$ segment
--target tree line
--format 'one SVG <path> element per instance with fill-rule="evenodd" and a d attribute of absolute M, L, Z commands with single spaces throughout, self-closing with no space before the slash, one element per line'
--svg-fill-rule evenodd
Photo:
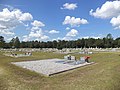
<path fill-rule="evenodd" d="M 106 37 L 102 38 L 97 38 L 99 39 L 92 38 L 84 39 L 84 38 L 76 40 L 72 40 L 68 41 L 64 40 L 58 40 L 43 42 L 45 41 L 36 41 L 38 40 L 34 41 L 28 41 L 24 42 L 26 41 L 21 41 L 21 43 L 18 37 L 14 38 L 9 42 L 5 42 L 5 41 L 3 36 L 0 36 L 0 48 L 56 48 L 60 49 L 65 48 L 92 48 L 90 47 L 94 48 L 98 47 L 99 48 L 115 48 L 120 47 L 120 37 L 115 39 L 114 40 L 111 34 L 108 34 Z"/>

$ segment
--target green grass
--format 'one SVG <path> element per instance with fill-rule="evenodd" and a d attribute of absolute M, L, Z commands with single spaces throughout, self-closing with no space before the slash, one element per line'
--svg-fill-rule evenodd
<path fill-rule="evenodd" d="M 90 65 L 66 72 L 49 77 L 46 77 L 40 74 L 12 65 L 10 62 L 14 62 L 30 60 L 37 60 L 49 58 L 63 58 L 64 55 L 62 54 L 56 54 L 51 52 L 47 53 L 41 52 L 34 52 L 33 55 L 34 56 L 26 57 L 15 58 L 4 56 L 2 52 L 0 52 L 0 90 L 120 90 L 120 58 L 119 53 L 105 53 L 107 52 L 102 53 L 98 53 L 90 55 L 91 57 L 90 61 L 95 62 L 95 64 L 94 65 Z M 81 55 L 75 54 L 78 60 L 80 56 L 84 56 L 85 55 Z"/>

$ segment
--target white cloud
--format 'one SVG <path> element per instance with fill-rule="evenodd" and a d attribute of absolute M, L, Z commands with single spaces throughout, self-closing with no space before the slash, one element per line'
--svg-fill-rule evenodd
<path fill-rule="evenodd" d="M 23 39 L 23 41 L 36 40 L 40 41 L 41 40 L 45 40 L 49 39 L 49 37 L 45 35 L 41 27 L 45 26 L 46 25 L 41 22 L 42 21 L 35 20 L 31 23 L 32 27 L 28 29 L 31 30 L 29 34 L 24 36 Z"/>
<path fill-rule="evenodd" d="M 33 37 L 38 38 L 42 37 L 43 34 L 41 29 L 37 31 L 31 31 L 29 35 L 29 37 Z"/>
<path fill-rule="evenodd" d="M 48 32 L 51 34 L 55 34 L 60 32 L 56 30 L 52 30 Z"/>
<path fill-rule="evenodd" d="M 112 25 L 113 27 L 114 25 L 115 29 L 120 29 L 120 15 L 117 17 L 113 17 L 110 22 Z"/>
<path fill-rule="evenodd" d="M 50 38 L 44 34 L 42 29 L 38 27 L 32 27 L 30 32 L 29 35 L 27 35 L 23 36 L 23 41 L 36 40 L 40 41 L 41 40 L 46 40 Z"/>
<path fill-rule="evenodd" d="M 99 36 L 91 36 L 90 38 L 98 39 L 102 37 Z"/>
<path fill-rule="evenodd" d="M 94 13 L 93 9 L 91 9 L 90 14 L 91 15 L 98 18 L 110 18 L 115 17 L 119 15 L 120 15 L 120 1 L 108 1 L 104 3 L 101 7 L 101 8 L 98 7 Z"/>
<path fill-rule="evenodd" d="M 31 29 L 31 31 L 36 31 L 40 29 L 39 27 L 34 27 L 34 25 Z"/>
<path fill-rule="evenodd" d="M 74 37 L 78 35 L 78 31 L 74 29 L 73 29 L 65 35 L 68 37 Z"/>
<path fill-rule="evenodd" d="M 40 33 L 39 32 L 39 31 L 35 32 L 30 32 L 30 34 L 28 35 L 23 36 L 23 41 L 25 41 L 36 40 L 40 41 L 41 40 L 45 40 L 49 39 L 49 36 L 43 35 Z M 38 35 L 38 36 L 37 37 L 37 35 Z"/>
<path fill-rule="evenodd" d="M 79 37 L 82 38 L 86 39 L 91 38 L 98 39 L 102 37 L 99 36 L 87 36 L 83 37 Z"/>
<path fill-rule="evenodd" d="M 71 25 L 71 27 L 80 26 L 82 24 L 88 24 L 88 21 L 86 19 L 82 19 L 68 16 L 66 16 L 64 21 L 63 24 L 64 25 L 69 24 L 67 25 Z"/>
<path fill-rule="evenodd" d="M 53 42 L 55 39 L 55 41 L 62 40 L 62 38 L 59 37 L 57 38 L 52 39 Z"/>
<path fill-rule="evenodd" d="M 75 40 L 73 38 L 65 36 L 66 37 L 60 37 L 53 39 L 52 40 L 52 41 L 57 40 L 55 41 L 61 40 L 65 40 L 69 41 L 70 40 Z"/>
<path fill-rule="evenodd" d="M 27 27 L 28 28 L 28 22 L 25 21 L 31 21 L 33 18 L 31 14 L 29 13 L 24 13 L 20 10 L 19 9 L 15 9 L 9 10 L 8 8 L 4 8 L 0 13 L 0 35 L 7 35 L 11 36 L 16 34 L 12 31 L 17 27 L 17 26 L 22 25 Z M 36 20 L 34 20 L 31 24 L 33 25 L 32 28 L 29 28 L 31 30 L 29 34 L 24 36 L 23 37 L 23 41 L 36 40 L 34 39 L 45 40 L 49 38 L 49 37 L 45 35 L 40 27 L 42 27 L 46 25 L 41 22 Z"/>
<path fill-rule="evenodd" d="M 101 7 L 102 8 L 97 8 L 95 12 L 91 9 L 90 14 L 91 15 L 95 17 L 104 19 L 109 18 L 111 19 L 110 24 L 111 22 L 112 26 L 116 27 L 113 29 L 120 29 L 120 1 L 118 0 L 115 1 L 108 1 L 104 3 Z"/>
<path fill-rule="evenodd" d="M 29 13 L 23 13 L 19 19 L 19 20 L 23 21 L 32 20 L 33 18 L 31 14 Z"/>
<path fill-rule="evenodd" d="M 44 40 L 50 39 L 49 38 L 49 36 L 44 35 L 39 39 Z"/>
<path fill-rule="evenodd" d="M 66 27 L 66 30 L 70 30 L 70 28 L 68 27 Z"/>
<path fill-rule="evenodd" d="M 22 24 L 24 25 L 24 21 L 29 21 L 33 19 L 32 15 L 29 13 L 24 13 L 18 9 L 14 9 L 10 11 L 8 8 L 4 8 L 0 13 L 0 33 L 2 34 L 13 35 L 14 33 L 12 30 L 16 28 L 18 26 Z"/>
<path fill-rule="evenodd" d="M 33 26 L 38 27 L 44 27 L 46 25 L 40 21 L 36 20 L 33 20 L 35 21 L 31 23 Z"/>
<path fill-rule="evenodd" d="M 15 33 L 11 31 L 7 30 L 0 30 L 0 34 L 9 35 L 7 36 L 11 35 L 9 36 L 14 35 L 15 35 Z"/>
<path fill-rule="evenodd" d="M 64 6 L 62 7 L 60 8 L 63 9 L 73 10 L 78 7 L 76 3 L 66 3 L 62 5 Z"/>
<path fill-rule="evenodd" d="M 24 35 L 23 38 L 22 42 L 23 41 L 30 41 L 30 37 L 28 35 Z"/>
<path fill-rule="evenodd" d="M 78 35 L 78 31 L 74 29 L 71 29 L 66 35 L 65 37 L 59 39 L 64 40 L 74 40 L 77 35 Z"/>
<path fill-rule="evenodd" d="M 62 38 L 62 40 L 67 40 L 68 41 L 73 39 L 70 37 L 65 36 L 65 37 Z"/>

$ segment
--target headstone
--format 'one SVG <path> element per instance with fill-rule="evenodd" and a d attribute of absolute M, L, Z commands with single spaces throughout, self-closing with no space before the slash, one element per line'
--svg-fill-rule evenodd
<path fill-rule="evenodd" d="M 85 63 L 85 57 L 80 57 L 80 63 Z"/>

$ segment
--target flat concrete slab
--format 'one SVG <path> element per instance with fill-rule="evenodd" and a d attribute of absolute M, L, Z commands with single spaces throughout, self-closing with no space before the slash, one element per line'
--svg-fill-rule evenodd
<path fill-rule="evenodd" d="M 87 62 L 81 64 L 77 64 L 77 62 L 75 65 L 75 61 L 69 61 L 71 60 L 68 61 L 63 59 L 59 59 L 55 58 L 57 59 L 51 59 L 43 60 L 31 61 L 17 62 L 12 62 L 12 64 L 14 64 L 23 68 L 24 68 L 34 71 L 38 73 L 42 73 L 41 74 L 49 76 L 52 75 L 63 72 L 77 68 L 83 66 L 93 64 L 93 62 L 89 63 L 85 63 Z"/>

